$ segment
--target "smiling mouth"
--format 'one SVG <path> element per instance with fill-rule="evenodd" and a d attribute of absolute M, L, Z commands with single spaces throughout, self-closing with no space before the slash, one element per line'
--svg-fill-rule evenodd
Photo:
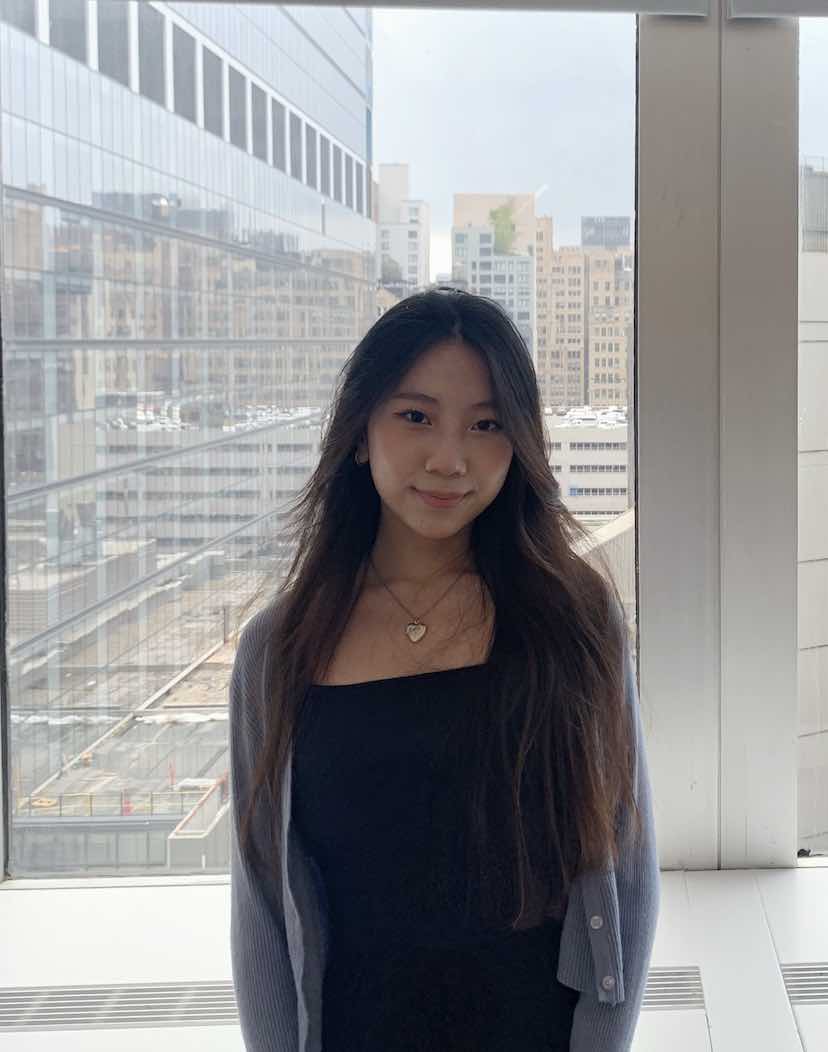
<path fill-rule="evenodd" d="M 452 507 L 460 504 L 467 494 L 463 493 L 454 494 L 447 496 L 442 496 L 436 495 L 427 491 L 420 491 L 416 487 L 412 487 L 413 491 L 418 494 L 425 503 L 434 507 Z"/>

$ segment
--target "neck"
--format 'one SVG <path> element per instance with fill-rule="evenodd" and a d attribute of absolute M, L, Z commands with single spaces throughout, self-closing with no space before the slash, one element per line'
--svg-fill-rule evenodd
<path fill-rule="evenodd" d="M 366 571 L 368 580 L 375 583 L 383 582 L 391 587 L 417 589 L 452 576 L 457 576 L 461 571 L 474 572 L 474 559 L 464 534 L 448 539 L 433 540 L 421 537 L 413 538 L 409 536 L 403 544 L 394 544 L 389 537 L 380 530 L 372 550 Z"/>

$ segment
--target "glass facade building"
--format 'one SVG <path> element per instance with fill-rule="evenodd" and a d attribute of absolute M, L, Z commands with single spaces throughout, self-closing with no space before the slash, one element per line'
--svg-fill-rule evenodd
<path fill-rule="evenodd" d="M 226 640 L 240 606 L 264 574 L 279 575 L 278 508 L 300 488 L 316 460 L 320 422 L 339 368 L 376 315 L 371 184 L 372 43 L 370 10 L 249 5 L 0 0 L 0 106 L 2 110 L 2 358 L 4 401 L 11 874 L 226 869 L 227 680 L 233 653 Z"/>

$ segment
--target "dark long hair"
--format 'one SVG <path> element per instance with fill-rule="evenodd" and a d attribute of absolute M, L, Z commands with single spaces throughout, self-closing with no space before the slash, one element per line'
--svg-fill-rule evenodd
<path fill-rule="evenodd" d="M 258 793 L 268 784 L 277 817 L 280 813 L 282 776 L 312 681 L 329 663 L 358 596 L 360 573 L 374 544 L 381 504 L 369 470 L 356 464 L 353 455 L 373 408 L 394 389 L 422 353 L 439 343 L 458 340 L 478 352 L 487 365 L 502 428 L 513 445 L 512 461 L 500 492 L 471 525 L 470 546 L 479 580 L 488 588 L 496 612 L 485 703 L 480 701 L 479 717 L 465 727 L 456 757 L 471 766 L 468 819 L 469 843 L 477 846 L 478 869 L 469 871 L 469 903 L 473 888 L 499 894 L 493 874 L 505 872 L 508 902 L 520 902 L 510 926 L 524 928 L 541 889 L 544 913 L 562 917 L 572 880 L 583 871 L 617 864 L 621 847 L 621 813 L 633 815 L 636 836 L 642 836 L 641 818 L 634 796 L 633 730 L 624 701 L 624 608 L 605 558 L 587 531 L 566 508 L 549 464 L 551 446 L 543 418 L 536 375 L 526 344 L 509 317 L 493 300 L 454 289 L 432 288 L 396 303 L 373 324 L 343 366 L 323 429 L 319 462 L 293 506 L 284 533 L 295 546 L 295 556 L 272 606 L 266 675 L 270 686 L 261 747 L 249 803 L 242 820 L 240 838 L 244 851 Z M 512 853 L 505 854 L 501 843 L 487 858 L 488 824 L 496 810 L 503 811 Z M 261 596 L 258 588 L 243 608 L 239 621 Z M 278 833 L 274 833 L 272 866 L 279 865 Z"/>

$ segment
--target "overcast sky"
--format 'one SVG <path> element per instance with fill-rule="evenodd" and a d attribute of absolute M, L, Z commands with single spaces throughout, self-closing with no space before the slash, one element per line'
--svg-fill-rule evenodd
<path fill-rule="evenodd" d="M 634 217 L 635 69 L 635 18 L 633 14 L 375 10 L 374 15 L 374 163 L 409 162 L 412 196 L 428 200 L 432 210 L 431 276 L 450 269 L 450 230 L 454 192 L 535 192 L 537 214 L 554 216 L 555 246 L 580 243 L 581 215 L 625 215 Z M 800 23 L 800 155 L 828 155 L 828 19 L 803 18 Z"/>

